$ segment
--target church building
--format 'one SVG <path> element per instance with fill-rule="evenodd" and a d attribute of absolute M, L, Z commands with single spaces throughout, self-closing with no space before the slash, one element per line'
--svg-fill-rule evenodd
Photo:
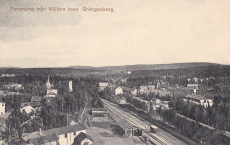
<path fill-rule="evenodd" d="M 57 89 L 53 89 L 54 85 L 50 83 L 49 78 L 49 76 L 46 84 L 47 92 L 45 96 L 46 97 L 56 97 L 57 93 L 58 95 L 58 90 Z"/>

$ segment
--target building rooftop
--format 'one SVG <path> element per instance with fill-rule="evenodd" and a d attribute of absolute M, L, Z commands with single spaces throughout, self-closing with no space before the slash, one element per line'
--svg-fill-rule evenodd
<path fill-rule="evenodd" d="M 121 128 L 125 130 L 128 129 L 129 129 L 134 126 L 133 124 L 128 121 L 124 119 L 121 120 L 116 123 L 121 127 Z"/>
<path fill-rule="evenodd" d="M 72 125 L 59 128 L 55 128 L 47 130 L 42 130 L 41 132 L 39 131 L 31 133 L 24 133 L 22 134 L 22 138 L 24 141 L 28 141 L 29 139 L 38 138 L 42 136 L 45 136 L 55 134 L 57 136 L 64 134 L 66 134 L 72 132 L 83 130 L 87 129 L 86 128 L 86 126 L 82 124 L 75 124 L 77 125 Z"/>
<path fill-rule="evenodd" d="M 28 114 L 32 112 L 33 110 L 35 113 L 35 109 L 31 106 L 27 106 L 20 109 L 21 113 L 23 110 Z"/>
<path fill-rule="evenodd" d="M 146 86 L 138 86 L 141 88 L 139 89 L 148 90 L 148 87 Z"/>
<path fill-rule="evenodd" d="M 92 111 L 108 111 L 104 108 L 93 108 Z"/>
<path fill-rule="evenodd" d="M 73 145 L 77 145 L 78 142 L 82 142 L 83 140 L 87 138 L 92 141 L 93 141 L 93 138 L 90 136 L 82 132 L 80 133 L 74 138 L 74 142 Z"/>
<path fill-rule="evenodd" d="M 193 94 L 189 94 L 184 97 L 193 99 L 202 100 L 209 99 L 205 97 L 205 96 Z"/>
<path fill-rule="evenodd" d="M 31 101 L 32 102 L 40 102 L 42 98 L 38 96 L 32 96 Z"/>
<path fill-rule="evenodd" d="M 39 145 L 44 144 L 50 142 L 57 141 L 57 137 L 56 134 L 52 133 L 54 134 L 49 134 L 44 136 L 39 134 L 38 137 L 34 138 L 29 138 L 31 139 L 26 140 L 27 143 L 35 145 Z"/>

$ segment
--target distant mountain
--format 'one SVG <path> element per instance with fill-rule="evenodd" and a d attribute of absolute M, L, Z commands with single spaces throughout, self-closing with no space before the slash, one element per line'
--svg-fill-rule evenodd
<path fill-rule="evenodd" d="M 81 69 L 85 69 L 89 68 L 90 69 L 95 68 L 91 66 L 70 66 L 67 68 L 72 68 Z"/>
<path fill-rule="evenodd" d="M 95 75 L 99 76 L 104 75 L 113 75 L 111 74 L 118 75 L 127 74 L 128 71 L 135 71 L 141 74 L 145 74 L 142 72 L 147 71 L 170 70 L 183 69 L 187 68 L 190 70 L 195 70 L 192 68 L 198 67 L 202 69 L 195 69 L 201 71 L 205 68 L 210 70 L 206 72 L 208 72 L 216 70 L 221 70 L 224 68 L 226 68 L 222 71 L 228 70 L 230 67 L 229 65 L 223 65 L 212 63 L 196 62 L 194 63 L 182 63 L 162 64 L 155 64 L 151 65 L 139 64 L 135 65 L 115 66 L 94 67 L 88 66 L 72 66 L 68 67 L 50 68 L 16 68 L 10 67 L 0 68 L 0 75 L 3 74 L 29 74 L 48 75 L 52 75 L 73 76 L 82 76 Z"/>
<path fill-rule="evenodd" d="M 102 69 L 106 71 L 111 71 L 115 72 L 120 71 L 125 71 L 142 70 L 151 70 L 168 69 L 172 69 L 185 68 L 201 66 L 209 66 L 214 65 L 218 65 L 220 64 L 212 63 L 199 62 L 196 62 L 192 63 L 180 63 L 164 64 L 156 64 L 150 65 L 140 64 L 134 65 L 118 66 L 109 66 L 101 67 L 97 67 L 98 69 Z"/>

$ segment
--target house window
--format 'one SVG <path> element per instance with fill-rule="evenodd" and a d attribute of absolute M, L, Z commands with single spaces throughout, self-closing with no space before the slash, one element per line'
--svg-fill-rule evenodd
<path fill-rule="evenodd" d="M 4 106 L 4 104 L 1 105 Z"/>
<path fill-rule="evenodd" d="M 1 115 L 3 115 L 3 112 L 1 112 Z"/>
<path fill-rule="evenodd" d="M 76 135 L 76 132 L 74 132 L 74 135 Z"/>
<path fill-rule="evenodd" d="M 65 134 L 65 138 L 67 138 L 67 134 Z"/>

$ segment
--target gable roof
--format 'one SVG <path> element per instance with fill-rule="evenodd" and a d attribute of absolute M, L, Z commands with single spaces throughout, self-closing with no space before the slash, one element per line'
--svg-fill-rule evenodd
<path fill-rule="evenodd" d="M 35 109 L 31 106 L 27 106 L 20 109 L 21 113 L 23 110 L 28 114 L 32 112 L 33 110 L 35 113 Z"/>
<path fill-rule="evenodd" d="M 47 95 L 56 95 L 58 94 L 54 92 L 51 92 L 47 93 Z"/>
<path fill-rule="evenodd" d="M 78 142 L 82 142 L 83 140 L 87 138 L 92 141 L 93 141 L 93 138 L 90 136 L 82 132 L 80 133 L 74 138 L 74 142 L 73 145 L 77 145 Z"/>
<path fill-rule="evenodd" d="M 27 140 L 27 142 L 32 144 L 35 145 L 39 145 L 50 142 L 57 141 L 57 136 L 53 133 L 54 134 L 50 134 L 43 136 L 42 135 L 40 136 L 35 138 L 31 138 Z"/>
<path fill-rule="evenodd" d="M 140 89 L 144 90 L 148 90 L 148 87 L 146 86 L 139 86 Z"/>
<path fill-rule="evenodd" d="M 121 128 L 125 130 L 128 129 L 129 129 L 134 126 L 133 124 L 128 121 L 124 119 L 121 120 L 116 123 L 121 127 Z"/>
<path fill-rule="evenodd" d="M 77 125 L 72 125 L 59 128 L 57 128 L 51 129 L 46 131 L 49 132 L 55 132 L 55 134 L 59 136 L 59 135 L 66 134 L 72 132 L 78 131 L 81 130 L 85 130 L 86 128 L 86 126 L 82 124 L 75 124 Z"/>
<path fill-rule="evenodd" d="M 50 135 L 55 134 L 57 136 L 64 134 L 66 134 L 72 132 L 83 130 L 87 129 L 86 128 L 86 126 L 82 124 L 75 124 L 77 125 L 72 125 L 59 128 L 55 128 L 47 130 L 42 130 L 41 132 L 39 131 L 31 133 L 24 133 L 22 134 L 22 138 L 24 141 L 28 141 L 30 139 L 36 138 L 40 138 L 42 136 L 52 136 Z"/>
<path fill-rule="evenodd" d="M 206 96 L 192 94 L 189 94 L 185 96 L 187 98 L 199 100 L 204 100 L 209 98 L 204 97 Z"/>
<path fill-rule="evenodd" d="M 108 111 L 104 108 L 93 108 L 92 111 Z"/>
<path fill-rule="evenodd" d="M 32 96 L 31 101 L 32 102 L 40 102 L 42 98 L 37 96 Z"/>

